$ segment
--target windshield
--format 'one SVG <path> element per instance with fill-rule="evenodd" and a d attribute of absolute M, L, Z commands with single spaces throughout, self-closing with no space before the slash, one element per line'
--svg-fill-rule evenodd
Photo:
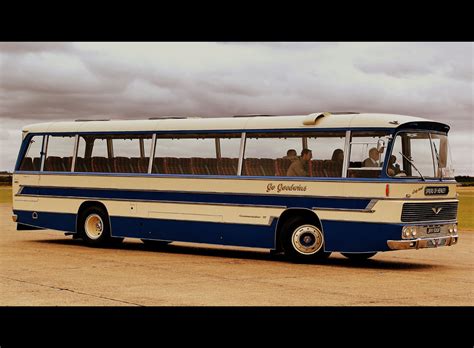
<path fill-rule="evenodd" d="M 452 178 L 454 175 L 450 159 L 447 135 L 433 132 L 405 132 L 397 134 L 387 168 L 387 175 L 394 177 L 410 177 L 433 178 Z"/>

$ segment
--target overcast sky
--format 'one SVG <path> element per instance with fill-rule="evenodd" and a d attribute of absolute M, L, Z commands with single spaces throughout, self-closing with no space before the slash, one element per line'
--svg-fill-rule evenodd
<path fill-rule="evenodd" d="M 474 145 L 473 136 L 474 114 L 473 43 L 361 43 L 303 42 L 278 43 L 237 42 L 121 43 L 68 43 L 51 42 L 47 43 L 0 43 L 0 170 L 12 171 L 20 144 L 22 127 L 30 123 L 91 118 L 138 119 L 170 115 L 199 116 L 226 116 L 251 113 L 278 114 L 304 114 L 321 111 L 348 111 L 394 113 L 424 117 L 449 124 L 455 175 L 474 175 Z"/>

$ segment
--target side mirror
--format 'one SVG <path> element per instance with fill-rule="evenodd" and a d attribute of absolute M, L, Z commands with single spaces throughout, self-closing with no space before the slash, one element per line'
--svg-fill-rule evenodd
<path fill-rule="evenodd" d="M 385 147 L 385 141 L 381 139 L 380 138 L 377 142 L 377 150 L 379 153 L 383 152 L 383 151 Z"/>

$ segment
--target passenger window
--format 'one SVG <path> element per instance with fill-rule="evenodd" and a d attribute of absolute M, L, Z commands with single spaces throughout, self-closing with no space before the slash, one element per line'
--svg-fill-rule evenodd
<path fill-rule="evenodd" d="M 75 140 L 75 136 L 55 136 L 49 135 L 46 152 L 46 157 L 44 167 L 44 171 L 55 171 L 66 172 L 71 171 L 72 160 L 74 148 Z"/>
<path fill-rule="evenodd" d="M 80 136 L 75 171 L 82 172 L 123 173 L 147 173 L 149 164 L 152 139 L 152 135 L 145 134 L 145 135 L 132 134 L 128 135 L 84 135 Z"/>
<path fill-rule="evenodd" d="M 345 138 L 345 132 L 327 132 L 323 133 L 308 136 L 308 148 L 312 150 L 312 157 L 310 165 L 310 176 L 317 177 L 342 177 L 342 172 L 344 156 Z"/>
<path fill-rule="evenodd" d="M 156 143 L 155 156 L 152 166 L 152 173 L 163 174 L 182 174 L 205 175 L 237 175 L 237 170 L 241 133 L 232 134 L 180 135 L 158 135 Z"/>
<path fill-rule="evenodd" d="M 43 138 L 43 136 L 32 136 L 29 142 L 28 148 L 18 170 L 22 171 L 39 171 L 41 163 L 41 153 Z"/>
<path fill-rule="evenodd" d="M 302 138 L 301 134 L 277 134 L 279 135 L 264 133 L 260 134 L 250 133 L 247 135 L 244 159 L 242 170 L 242 175 L 249 176 L 287 176 L 288 169 L 292 163 L 300 155 L 302 148 Z"/>
<path fill-rule="evenodd" d="M 150 135 L 133 135 L 129 137 L 113 137 L 112 141 L 113 147 L 113 158 L 111 162 L 111 171 L 115 173 L 147 173 L 149 164 L 152 136 Z"/>
<path fill-rule="evenodd" d="M 389 139 L 389 134 L 382 132 L 377 132 L 370 131 L 366 132 L 352 132 L 351 142 L 350 161 L 348 171 L 348 177 L 363 178 L 375 178 L 380 177 L 382 168 L 386 153 L 386 149 Z M 384 147 L 377 150 L 379 144 L 384 144 Z"/>

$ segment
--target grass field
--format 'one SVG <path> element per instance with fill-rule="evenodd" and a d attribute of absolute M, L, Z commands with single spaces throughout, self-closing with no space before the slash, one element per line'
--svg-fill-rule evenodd
<path fill-rule="evenodd" d="M 468 187 L 458 187 L 457 190 L 459 194 L 459 202 L 460 200 L 458 215 L 459 227 L 461 231 L 465 230 L 469 230 L 474 231 L 474 189 L 473 185 Z M 11 202 L 12 198 L 11 193 L 11 186 L 0 186 L 0 203 L 4 203 Z"/>
<path fill-rule="evenodd" d="M 12 199 L 11 186 L 0 186 L 0 203 L 5 203 L 10 202 L 11 204 Z"/>
<path fill-rule="evenodd" d="M 459 228 L 461 231 L 465 230 L 469 230 L 474 231 L 474 186 L 468 186 L 466 187 L 458 187 L 457 191 L 459 194 L 459 202 L 460 200 L 458 214 Z"/>

